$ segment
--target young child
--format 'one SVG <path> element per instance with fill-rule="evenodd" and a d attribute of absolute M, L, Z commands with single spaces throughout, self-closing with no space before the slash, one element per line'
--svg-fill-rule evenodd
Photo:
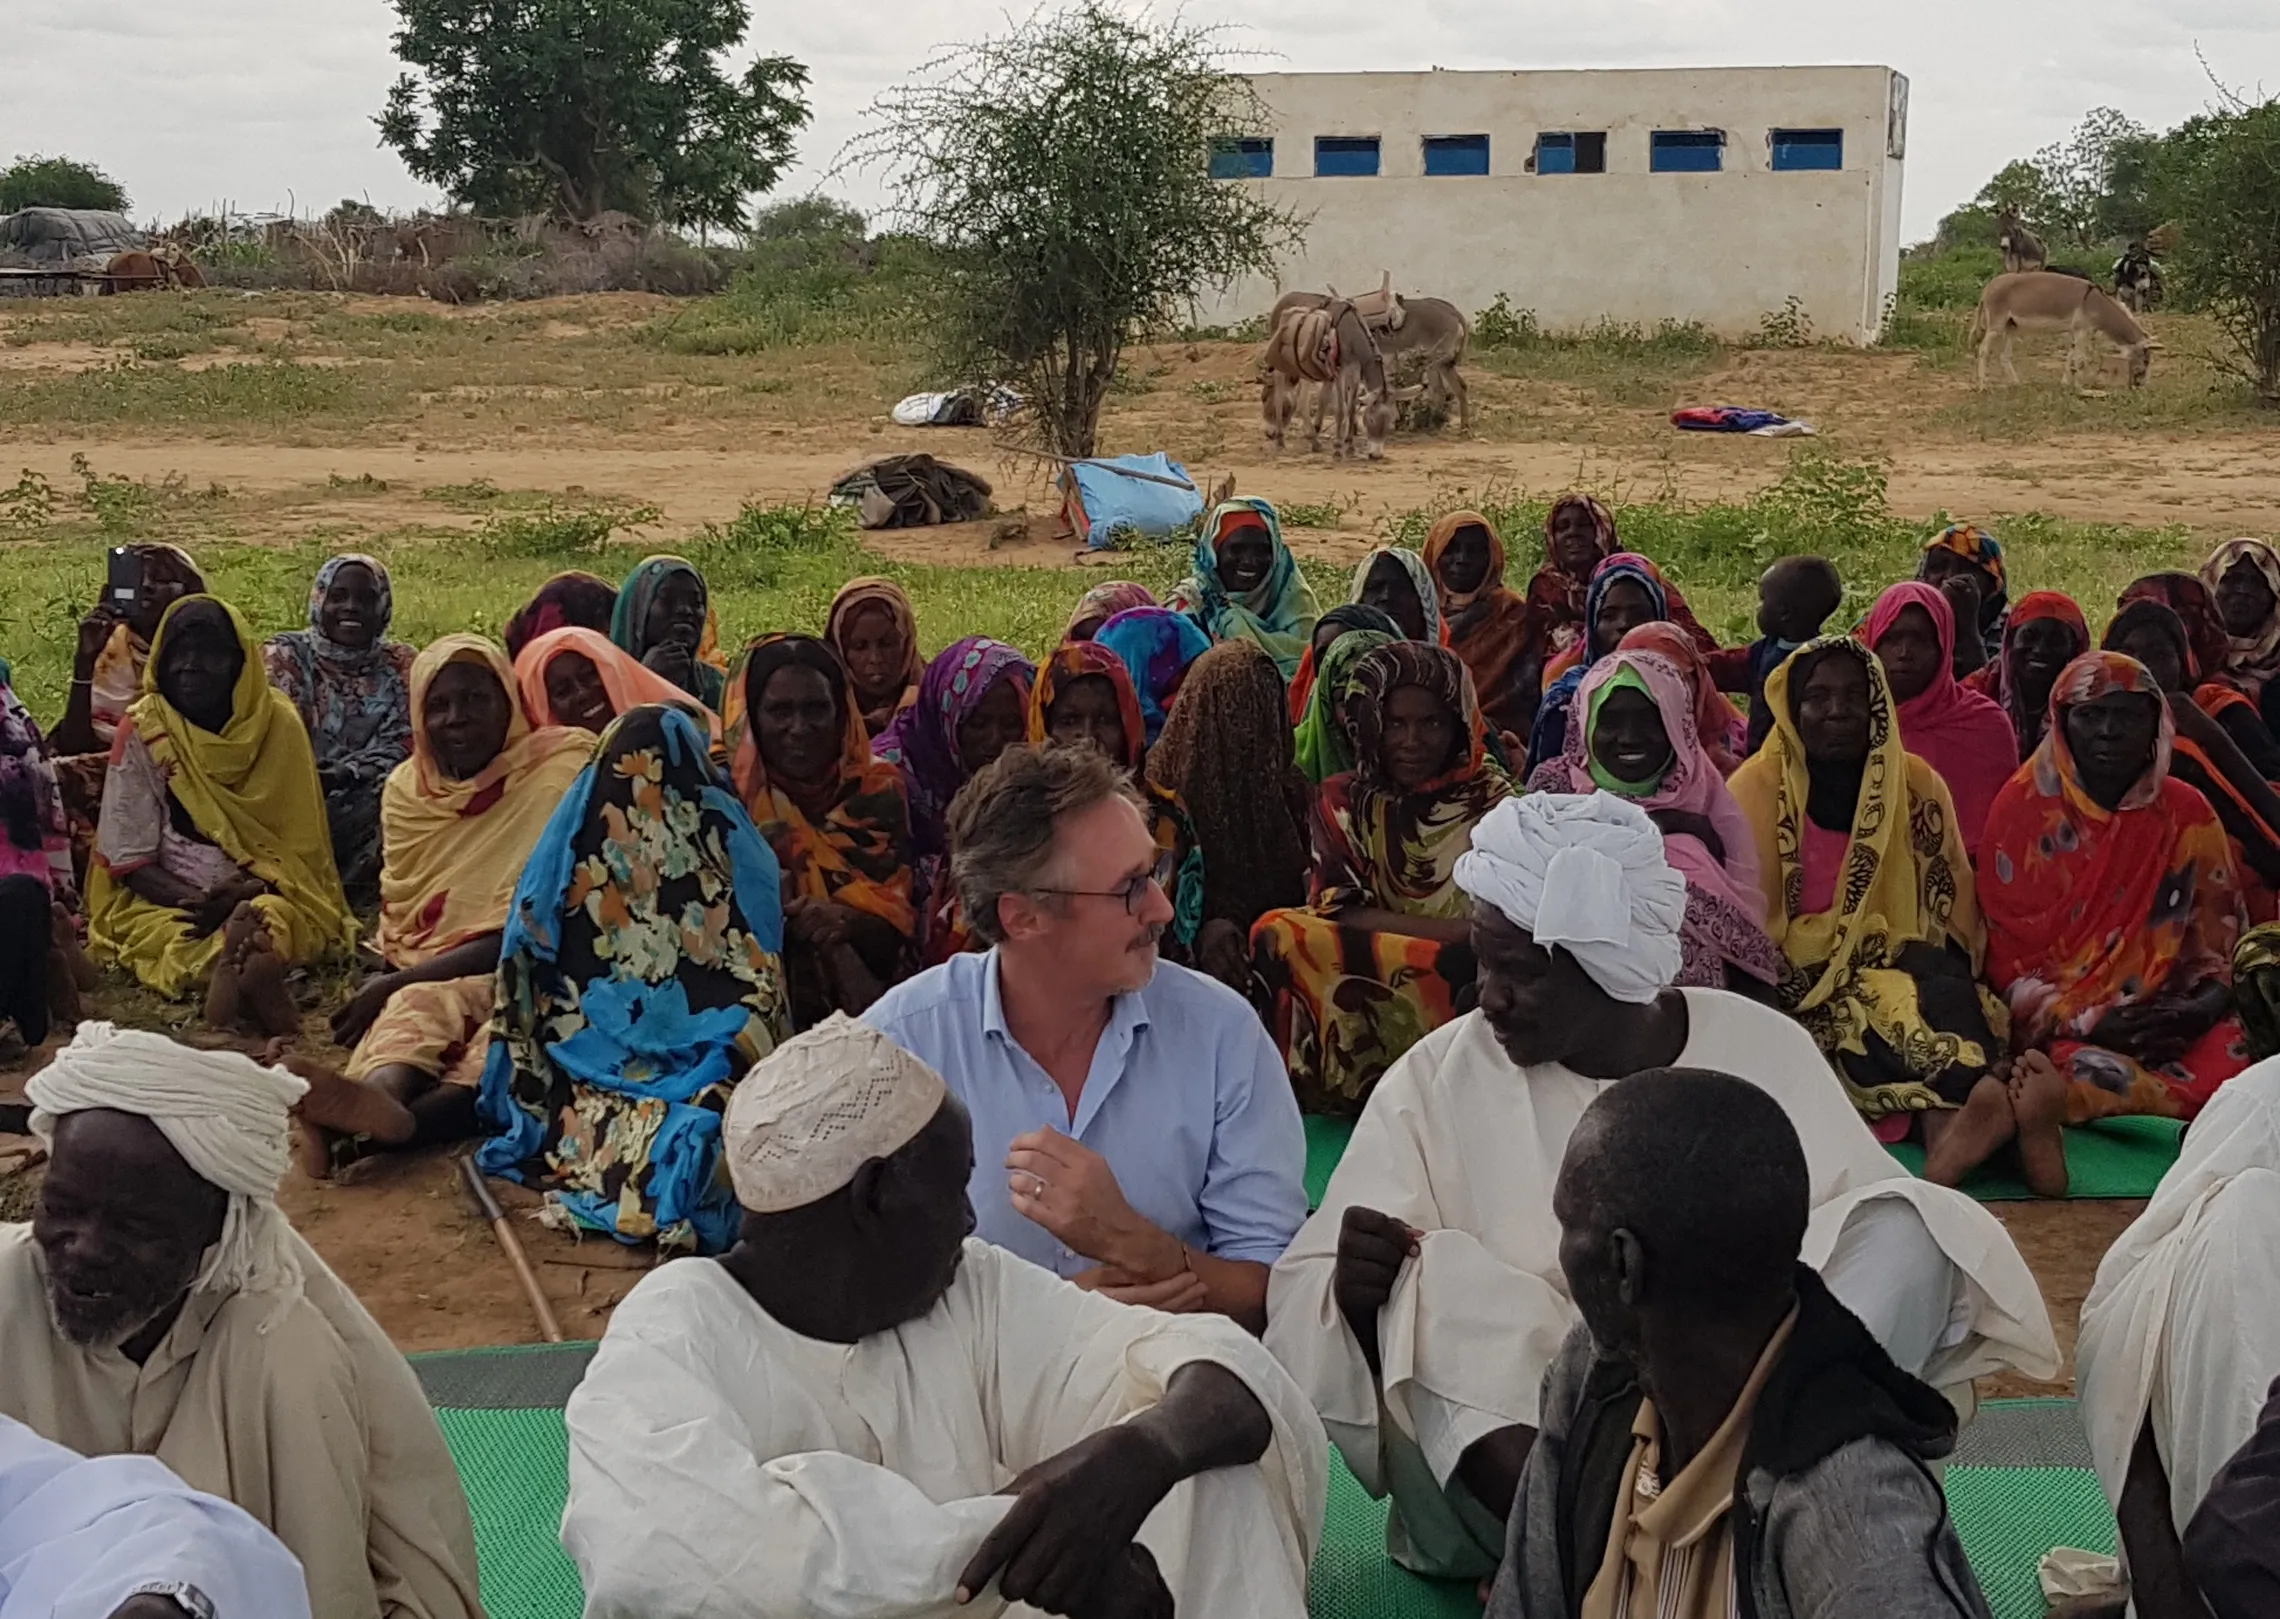
<path fill-rule="evenodd" d="M 1754 755 L 1772 728 L 1772 716 L 1762 696 L 1767 676 L 1798 647 L 1820 634 L 1824 623 L 1842 603 L 1842 582 L 1836 566 L 1822 556 L 1793 556 L 1780 559 L 1765 571 L 1760 580 L 1759 639 L 1747 646 L 1722 650 L 1708 659 L 1720 691 L 1749 697 L 1746 753 Z"/>

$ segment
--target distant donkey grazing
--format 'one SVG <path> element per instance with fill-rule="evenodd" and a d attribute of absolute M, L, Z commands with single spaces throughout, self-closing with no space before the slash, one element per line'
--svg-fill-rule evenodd
<path fill-rule="evenodd" d="M 2150 367 L 2150 354 L 2160 346 L 2115 299 L 2084 278 L 2047 271 L 2000 275 L 1987 283 L 1968 333 L 1978 339 L 1977 384 L 1984 389 L 1989 358 L 1998 359 L 2011 383 L 2020 380 L 2011 356 L 2012 343 L 2019 331 L 2064 331 L 2071 337 L 2065 372 L 2065 385 L 2073 387 L 2087 350 L 2102 340 L 2125 357 L 2129 387 L 2141 387 Z"/>
<path fill-rule="evenodd" d="M 2010 274 L 2042 270 L 2048 266 L 2048 253 L 2042 241 L 2027 228 L 2013 209 L 2005 208 L 1997 215 L 1998 241 L 2005 273 Z"/>

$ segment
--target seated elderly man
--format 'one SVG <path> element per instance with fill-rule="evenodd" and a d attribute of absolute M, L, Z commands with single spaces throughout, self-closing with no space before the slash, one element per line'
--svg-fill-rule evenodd
<path fill-rule="evenodd" d="M 765 1058 L 739 1085 L 724 1119 L 725 1156 L 743 1216 L 738 1244 L 720 1259 L 691 1259 L 656 1270 L 623 1301 L 569 1409 L 570 1491 L 562 1539 L 585 1579 L 587 1619 L 736 1619 L 990 1616 L 1017 1602 L 1078 1619 L 1170 1619 L 1297 1619 L 1325 1503 L 1325 1438 L 1305 1398 L 1262 1346 L 1230 1322 L 1117 1305 L 970 1236 L 971 1135 L 965 1112 L 932 1071 L 878 1032 L 837 1013 Z"/>
<path fill-rule="evenodd" d="M 214 1619 L 218 1616 L 310 1619 L 309 1597 L 300 1566 L 274 1537 L 231 1503 L 191 1490 L 161 1464 L 143 1457 L 83 1458 L 7 1418 L 0 1418 L 0 1619 Z"/>
<path fill-rule="evenodd" d="M 1729 1074 L 1675 1068 L 1635 1075 L 1593 1100 L 1574 1129 L 1554 1186 L 1562 1275 L 1580 1315 L 1549 1375 L 1488 1618 L 1754 1613 L 1757 1619 L 1799 1619 L 1841 1613 L 1889 1619 L 1987 1619 L 1988 1609 L 1950 1522 L 1940 1484 L 1926 1465 L 1953 1451 L 1958 1416 L 1938 1392 L 1902 1371 L 1799 1256 L 1810 1214 L 1810 1172 L 1797 1133 L 1771 1095 Z"/>
<path fill-rule="evenodd" d="M 273 1200 L 289 1156 L 289 1110 L 305 1088 L 299 1079 L 230 1051 L 193 1051 L 161 1037 L 90 1021 L 28 1086 L 34 1130 L 50 1143 L 51 1160 L 31 1226 L 0 1227 L 0 1411 L 87 1455 L 150 1454 L 195 1488 L 226 1497 L 268 1527 L 303 1564 L 312 1611 L 329 1619 L 480 1619 L 472 1523 L 442 1434 L 406 1362 L 349 1291 L 286 1221 Z"/>
<path fill-rule="evenodd" d="M 2191 1526 L 2207 1541 L 2223 1542 L 2229 1508 L 2198 1521 L 2220 1469 L 2259 1432 L 2259 1411 L 2280 1368 L 2280 1058 L 2257 1064 L 2224 1084 L 2186 1132 L 2179 1155 L 2146 1207 L 2107 1253 L 2083 1307 L 2078 1352 L 2080 1408 L 2095 1465 L 2116 1511 L 2139 1619 L 2197 1618 L 2205 1612 L 2193 1563 L 2180 1541 Z M 2119 1615 L 2119 1596 L 2104 1606 Z"/>
<path fill-rule="evenodd" d="M 2037 1284 L 1999 1222 L 1965 1195 L 1912 1178 L 1875 1142 L 1809 1035 L 1782 1013 L 1722 990 L 1669 988 L 1680 966 L 1685 882 L 1664 860 L 1658 831 L 1633 803 L 1598 793 L 1507 800 L 1477 826 L 1456 878 L 1472 898 L 1480 1009 L 1433 1033 L 1404 1057 L 1373 1093 L 1323 1202 L 1274 1273 L 1268 1343 L 1308 1391 L 1359 1481 L 1395 1502 L 1388 1539 L 1395 1558 L 1416 1571 L 1471 1578 L 1496 1566 L 1508 1509 L 1538 1423 L 1542 1379 L 1577 1317 L 1560 1268 L 1553 1179 L 1583 1110 L 1609 1086 L 1652 1067 L 1693 1066 L 1742 1075 L 1778 1101 L 1804 1144 L 1814 1205 L 1802 1252 L 1905 1371 L 1948 1389 L 2003 1366 L 2049 1378 L 2060 1362 Z"/>
<path fill-rule="evenodd" d="M 976 1159 L 970 1190 L 981 1238 L 1126 1303 L 1227 1314 L 1257 1332 L 1263 1325 L 1268 1273 L 1305 1217 L 1303 1129 L 1287 1074 L 1255 1011 L 1239 996 L 1208 976 L 1158 960 L 1157 943 L 1173 912 L 1163 887 L 1162 853 L 1122 772 L 1093 748 L 1051 744 L 1009 749 L 970 780 L 949 809 L 949 872 L 971 929 L 994 948 L 953 958 L 889 991 L 864 1018 L 941 1074 L 972 1119 Z"/>

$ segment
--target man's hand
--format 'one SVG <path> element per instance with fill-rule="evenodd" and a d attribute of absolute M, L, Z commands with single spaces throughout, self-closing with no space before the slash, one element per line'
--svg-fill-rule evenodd
<path fill-rule="evenodd" d="M 378 974 L 367 980 L 354 996 L 331 1017 L 331 1027 L 334 1040 L 343 1047 L 354 1048 L 384 1009 L 388 1000 L 401 985 L 401 974 L 392 972 Z"/>
<path fill-rule="evenodd" d="M 1171 1313 L 1194 1313 L 1206 1309 L 1209 1289 L 1192 1270 L 1184 1270 L 1164 1281 L 1145 1283 L 1112 1266 L 1098 1266 L 1071 1277 L 1072 1284 L 1119 1302 Z"/>
<path fill-rule="evenodd" d="M 1106 1160 L 1070 1137 L 1046 1128 L 1013 1139 L 1006 1160 L 1010 1199 L 1014 1211 L 1041 1226 L 1072 1251 L 1148 1282 L 1170 1278 L 1186 1269 L 1177 1241 L 1146 1222 L 1130 1208 Z"/>
<path fill-rule="evenodd" d="M 1333 1277 L 1333 1298 L 1360 1345 L 1374 1375 L 1379 1367 L 1378 1320 L 1404 1265 L 1420 1251 L 1421 1233 L 1386 1214 L 1357 1205 L 1346 1210 L 1341 1223 Z"/>
<path fill-rule="evenodd" d="M 967 1603 L 995 1577 L 1001 1597 L 1076 1619 L 1109 1619 L 1170 1613 L 1170 1597 L 1151 1560 L 1135 1561 L 1133 1536 L 1179 1478 L 1164 1445 L 1133 1424 L 1122 1424 L 1091 1435 L 1024 1473 L 1007 1488 L 1016 1503 L 978 1549 L 958 1579 L 957 1601 Z"/>

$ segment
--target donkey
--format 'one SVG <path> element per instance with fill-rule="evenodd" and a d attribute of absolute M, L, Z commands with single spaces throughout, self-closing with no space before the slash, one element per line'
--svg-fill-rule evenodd
<path fill-rule="evenodd" d="M 1311 381 L 1319 388 L 1308 449 L 1319 452 L 1324 409 L 1334 411 L 1333 456 L 1341 459 L 1357 453 L 1371 460 L 1382 459 L 1384 443 L 1395 427 L 1398 404 L 1423 392 L 1421 388 L 1391 388 L 1383 357 L 1367 325 L 1350 302 L 1341 300 L 1322 309 L 1296 309 L 1277 327 L 1264 358 L 1263 405 L 1269 440 L 1281 449 L 1302 385 Z"/>
<path fill-rule="evenodd" d="M 2043 242 L 2026 227 L 2014 209 L 2006 207 L 2000 211 L 1997 218 L 1999 247 L 2005 272 L 2011 274 L 2043 270 L 2048 264 L 2047 250 Z"/>
<path fill-rule="evenodd" d="M 1990 356 L 1998 358 L 2010 383 L 2020 382 L 2010 351 L 2019 331 L 2065 331 L 2070 340 L 2064 384 L 2071 389 L 2090 348 L 2101 338 L 2126 359 L 2129 387 L 2141 387 L 2148 372 L 2151 353 L 2161 347 L 2120 304 L 2091 281 L 2044 270 L 1997 276 L 1986 285 L 1967 335 L 1978 339 L 1977 385 L 1984 390 Z"/>

